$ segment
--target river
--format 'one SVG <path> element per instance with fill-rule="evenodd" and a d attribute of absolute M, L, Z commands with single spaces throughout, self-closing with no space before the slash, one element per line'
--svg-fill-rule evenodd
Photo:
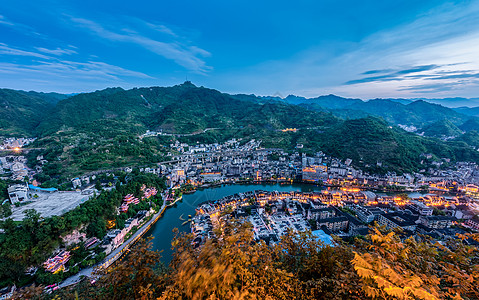
<path fill-rule="evenodd" d="M 162 250 L 162 259 L 165 264 L 169 263 L 172 257 L 171 242 L 174 237 L 173 229 L 178 228 L 180 232 L 189 232 L 190 228 L 189 223 L 182 225 L 188 219 L 188 215 L 194 216 L 196 207 L 204 202 L 208 201 L 217 200 L 229 195 L 237 193 L 256 190 L 276 191 L 300 191 L 304 192 L 313 191 L 319 191 L 324 188 L 315 185 L 301 184 L 286 185 L 276 184 L 239 184 L 235 185 L 225 185 L 217 187 L 199 190 L 192 194 L 187 194 L 183 195 L 183 199 L 175 204 L 174 206 L 167 209 L 164 214 L 151 228 L 144 237 L 153 236 L 153 250 Z"/>
<path fill-rule="evenodd" d="M 208 201 L 217 200 L 230 195 L 237 193 L 256 190 L 276 191 L 299 191 L 303 192 L 320 191 L 325 188 L 314 185 L 306 184 L 294 184 L 290 185 L 272 184 L 239 184 L 235 185 L 225 185 L 217 187 L 199 190 L 192 194 L 187 194 L 183 195 L 183 199 L 175 204 L 174 206 L 167 209 L 164 214 L 151 228 L 144 237 L 153 236 L 153 250 L 162 250 L 162 260 L 166 265 L 170 262 L 172 257 L 171 242 L 174 237 L 173 229 L 178 228 L 180 232 L 189 232 L 190 228 L 189 223 L 184 222 L 188 220 L 188 215 L 194 216 L 196 207 L 204 202 Z M 421 197 L 420 193 L 408 193 L 412 197 Z M 395 193 L 387 193 L 391 195 Z M 385 193 L 378 193 L 383 195 Z"/>

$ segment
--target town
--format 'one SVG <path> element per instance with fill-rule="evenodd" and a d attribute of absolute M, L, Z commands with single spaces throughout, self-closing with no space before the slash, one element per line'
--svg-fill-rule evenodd
<path fill-rule="evenodd" d="M 222 184 L 253 182 L 273 182 L 286 183 L 299 182 L 339 188 L 344 187 L 359 188 L 363 190 L 399 192 L 420 192 L 451 193 L 460 195 L 469 202 L 479 196 L 479 167 L 474 163 L 459 162 L 446 168 L 440 168 L 443 162 L 433 161 L 432 165 L 436 167 L 416 173 L 371 175 L 353 167 L 351 158 L 342 161 L 319 152 L 309 155 L 298 150 L 289 152 L 282 149 L 266 149 L 261 147 L 261 141 L 251 140 L 246 142 L 240 139 L 233 139 L 223 143 L 190 145 L 177 141 L 169 146 L 169 161 L 158 162 L 155 166 L 139 167 L 140 172 L 151 173 L 167 179 L 167 186 L 172 191 L 193 192 L 196 188 Z M 72 178 L 68 191 L 60 191 L 55 188 L 42 188 L 34 176 L 42 171 L 42 167 L 47 161 L 41 157 L 36 157 L 35 168 L 28 168 L 26 156 L 18 154 L 0 157 L 0 175 L 4 179 L 17 180 L 17 184 L 12 185 L 7 189 L 12 208 L 14 220 L 22 220 L 24 210 L 34 208 L 44 216 L 60 215 L 86 201 L 99 189 L 94 183 L 107 184 L 100 177 L 114 177 L 115 169 L 104 173 L 100 170 L 94 173 Z M 128 173 L 135 167 L 125 167 L 115 170 Z M 424 160 L 433 158 L 428 154 L 423 154 Z"/>
<path fill-rule="evenodd" d="M 440 241 L 466 232 L 479 231 L 478 206 L 479 188 L 479 168 L 476 164 L 459 162 L 452 165 L 445 159 L 431 161 L 431 155 L 422 154 L 424 161 L 430 161 L 429 168 L 418 173 L 373 175 L 355 168 L 351 159 L 343 161 L 319 152 L 311 154 L 301 152 L 301 144 L 293 151 L 261 148 L 261 140 L 232 139 L 224 143 L 190 145 L 176 141 L 169 145 L 168 161 L 162 161 L 153 166 L 126 167 L 105 171 L 99 171 L 70 179 L 69 189 L 62 191 L 56 188 L 45 188 L 35 179 L 35 175 L 42 172 L 42 166 L 49 162 L 42 157 L 35 157 L 34 163 L 29 163 L 21 147 L 10 150 L 15 152 L 0 158 L 2 178 L 17 182 L 8 187 L 8 195 L 11 207 L 11 212 L 7 217 L 20 222 L 27 212 L 33 209 L 43 218 L 63 215 L 100 194 L 115 189 L 119 174 L 129 174 L 135 171 L 165 179 L 166 189 L 160 192 L 154 187 L 142 186 L 138 194 L 126 194 L 116 211 L 116 215 L 126 215 L 131 207 L 142 206 L 119 226 L 113 219 L 108 222 L 105 236 L 87 236 L 83 230 L 75 230 L 62 238 L 65 247 L 59 247 L 43 265 L 44 271 L 54 274 L 63 273 L 74 274 L 85 268 L 92 270 L 92 266 L 109 266 L 122 256 L 127 250 L 161 215 L 165 207 L 181 199 L 181 193 L 192 193 L 198 189 L 238 183 L 265 183 L 282 184 L 303 183 L 324 187 L 322 191 L 309 193 L 252 191 L 201 204 L 191 222 L 191 229 L 195 236 L 193 244 L 200 245 L 213 236 L 215 226 L 231 217 L 243 217 L 252 224 L 255 239 L 276 244 L 288 230 L 299 231 L 310 230 L 326 244 L 332 244 L 332 235 L 344 238 L 368 234 L 371 225 L 374 221 L 388 229 L 402 228 L 408 235 L 426 234 Z M 77 249 L 82 244 L 88 255 L 80 261 L 69 262 L 72 257 L 70 249 Z M 146 203 L 157 194 L 164 201 L 158 206 Z M 410 198 L 407 193 L 421 192 L 420 196 Z M 36 272 L 34 268 L 27 271 L 32 274 Z M 233 208 L 232 213 L 224 215 Z"/>
<path fill-rule="evenodd" d="M 476 203 L 464 197 L 453 197 L 447 198 L 435 195 L 429 195 L 411 199 L 405 193 L 398 196 L 379 196 L 372 192 L 348 189 L 341 190 L 325 190 L 321 192 L 277 192 L 255 191 L 233 195 L 214 201 L 201 204 L 197 209 L 197 214 L 193 219 L 191 226 L 195 236 L 194 243 L 199 245 L 214 235 L 214 228 L 231 217 L 242 218 L 251 223 L 256 241 L 263 240 L 268 244 L 278 242 L 282 236 L 289 230 L 298 232 L 307 230 L 311 230 L 326 243 L 331 244 L 331 234 L 344 238 L 368 234 L 370 230 L 370 225 L 374 222 L 388 230 L 401 229 L 408 236 L 419 234 L 428 235 L 438 240 L 445 240 L 456 237 L 456 235 L 479 230 L 479 220 L 476 215 L 478 207 Z"/>

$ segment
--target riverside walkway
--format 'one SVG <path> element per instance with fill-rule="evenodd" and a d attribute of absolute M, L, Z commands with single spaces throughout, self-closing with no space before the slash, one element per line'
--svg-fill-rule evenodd
<path fill-rule="evenodd" d="M 93 273 L 96 268 L 107 268 L 110 266 L 124 254 L 129 250 L 130 246 L 134 245 L 151 227 L 162 215 L 166 209 L 167 205 L 165 200 L 164 202 L 158 213 L 157 213 L 147 222 L 139 229 L 126 241 L 113 251 L 99 264 L 82 270 L 78 273 L 66 279 L 58 285 L 62 288 L 70 285 L 75 284 L 80 281 L 82 276 L 91 277 Z M 174 203 L 168 204 L 173 206 Z"/>

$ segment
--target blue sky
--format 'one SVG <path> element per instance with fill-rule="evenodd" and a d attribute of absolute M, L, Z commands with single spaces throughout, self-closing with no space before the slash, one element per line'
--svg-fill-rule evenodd
<path fill-rule="evenodd" d="M 100 1 L 2 0 L 0 4 L 0 87 L 29 90 L 62 92 L 66 93 L 91 91 L 113 86 L 130 87 L 174 85 L 183 82 L 187 76 L 193 83 L 232 93 L 254 93 L 259 95 L 292 94 L 310 97 L 333 93 L 341 96 L 366 98 L 385 97 L 479 97 L 479 1 L 368 1 L 340 1 L 336 0 L 308 1 L 182 1 Z"/>

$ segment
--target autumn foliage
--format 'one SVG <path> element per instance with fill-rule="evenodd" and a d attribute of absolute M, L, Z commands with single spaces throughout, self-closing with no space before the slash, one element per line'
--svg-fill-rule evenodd
<path fill-rule="evenodd" d="M 147 241 L 141 241 L 122 262 L 103 273 L 99 281 L 94 286 L 85 281 L 73 289 L 60 291 L 57 295 L 50 295 L 46 298 L 69 299 L 158 299 L 479 299 L 479 284 L 478 250 L 476 246 L 467 245 L 466 241 L 479 240 L 475 235 L 460 236 L 456 239 L 438 243 L 424 236 L 406 237 L 400 232 L 386 232 L 379 228 L 372 228 L 371 234 L 364 238 L 345 243 L 338 239 L 335 246 L 325 246 L 310 233 L 288 233 L 278 244 L 271 246 L 254 241 L 249 223 L 230 221 L 215 232 L 216 236 L 197 249 L 191 245 L 191 236 L 179 236 L 172 242 L 176 252 L 168 268 L 163 267 L 160 262 L 160 253 L 149 250 L 151 244 Z M 29 298 L 35 298 L 30 291 Z"/>
<path fill-rule="evenodd" d="M 479 299 L 479 275 L 477 246 L 464 246 L 461 240 L 450 240 L 444 243 L 434 242 L 425 237 L 409 238 L 402 240 L 396 232 L 383 233 L 376 227 L 373 231 L 368 238 L 368 243 L 364 243 L 355 254 L 352 263 L 363 284 L 363 290 L 370 298 L 377 299 Z"/>

